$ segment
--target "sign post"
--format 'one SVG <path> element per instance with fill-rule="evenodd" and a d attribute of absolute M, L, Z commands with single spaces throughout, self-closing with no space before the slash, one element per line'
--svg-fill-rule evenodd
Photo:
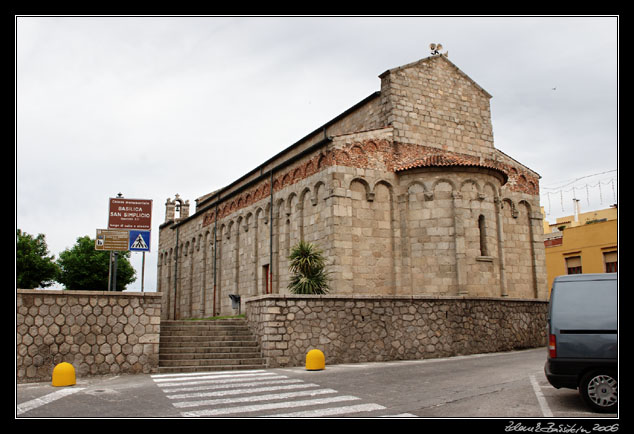
<path fill-rule="evenodd" d="M 110 198 L 109 205 L 109 212 L 108 229 L 115 229 L 142 230 L 151 231 L 151 222 L 152 200 L 140 199 L 129 199 L 121 197 Z"/>
<path fill-rule="evenodd" d="M 142 272 L 142 292 L 144 283 L 145 252 L 150 252 L 152 200 L 144 199 L 132 199 L 124 198 L 120 192 L 116 198 L 109 198 L 108 230 L 98 229 L 95 245 L 96 250 L 111 250 L 110 272 L 112 280 L 109 276 L 109 290 L 116 290 L 116 280 L 117 258 L 119 251 L 135 251 L 143 253 Z M 112 272 L 112 265 L 114 261 L 114 272 Z M 111 279 L 113 282 L 111 287 L 110 283 Z"/>
<path fill-rule="evenodd" d="M 129 247 L 129 231 L 119 229 L 115 230 L 107 229 L 97 229 L 96 231 L 95 250 L 120 251 L 127 251 Z"/>
<path fill-rule="evenodd" d="M 117 261 L 118 251 L 127 251 L 129 243 L 129 231 L 118 229 L 113 230 L 107 229 L 96 229 L 95 250 L 102 251 L 110 251 L 108 289 L 110 292 L 113 285 L 116 291 L 116 279 Z M 114 272 L 112 272 L 112 267 L 114 261 Z"/>
<path fill-rule="evenodd" d="M 144 292 L 144 279 L 145 257 L 145 253 L 150 251 L 150 244 L 151 232 L 143 230 L 132 230 L 132 228 L 129 232 L 129 246 L 128 250 L 135 252 L 142 252 L 143 255 L 142 260 L 141 290 L 141 292 Z"/>
<path fill-rule="evenodd" d="M 134 230 L 130 229 L 129 232 L 129 244 L 126 249 L 132 251 L 149 252 L 150 250 L 150 230 Z"/>

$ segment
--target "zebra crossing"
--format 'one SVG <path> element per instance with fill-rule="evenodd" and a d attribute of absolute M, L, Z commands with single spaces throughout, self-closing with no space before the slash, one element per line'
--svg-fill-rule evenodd
<path fill-rule="evenodd" d="M 278 418 L 359 417 L 417 417 L 412 414 L 385 414 L 386 407 L 373 403 L 364 403 L 362 399 L 356 396 L 341 394 L 336 390 L 274 372 L 263 370 L 232 371 L 161 374 L 151 375 L 152 379 L 171 401 L 173 406 L 179 409 L 182 417 L 267 417 Z"/>

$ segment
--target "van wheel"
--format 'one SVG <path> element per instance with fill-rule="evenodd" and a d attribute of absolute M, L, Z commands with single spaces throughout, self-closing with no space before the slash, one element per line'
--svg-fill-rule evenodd
<path fill-rule="evenodd" d="M 586 374 L 581 380 L 579 387 L 580 394 L 587 405 L 595 412 L 610 413 L 617 411 L 618 395 L 618 383 L 616 373 L 609 371 L 594 371 Z"/>

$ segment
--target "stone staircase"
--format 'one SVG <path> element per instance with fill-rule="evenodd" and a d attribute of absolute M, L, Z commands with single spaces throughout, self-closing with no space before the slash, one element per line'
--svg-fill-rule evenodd
<path fill-rule="evenodd" d="M 191 321 L 181 320 L 162 321 L 161 326 L 159 348 L 159 373 L 194 372 L 245 369 L 262 369 L 266 367 L 266 362 L 262 356 L 260 348 L 255 338 L 250 331 L 245 319 L 228 319 L 224 320 Z"/>

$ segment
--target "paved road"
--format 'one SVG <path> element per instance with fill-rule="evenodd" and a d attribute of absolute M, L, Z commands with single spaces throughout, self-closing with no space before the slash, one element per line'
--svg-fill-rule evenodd
<path fill-rule="evenodd" d="M 587 411 L 576 391 L 551 388 L 544 375 L 545 348 L 521 351 L 426 360 L 342 365 L 327 365 L 323 371 L 307 371 L 302 367 L 297 368 L 159 375 L 131 375 L 81 379 L 72 387 L 52 387 L 50 383 L 22 384 L 16 386 L 16 418 L 87 418 L 222 417 L 226 418 L 281 417 L 369 417 L 480 418 L 602 418 L 603 425 L 617 424 L 616 414 L 601 415 Z"/>

